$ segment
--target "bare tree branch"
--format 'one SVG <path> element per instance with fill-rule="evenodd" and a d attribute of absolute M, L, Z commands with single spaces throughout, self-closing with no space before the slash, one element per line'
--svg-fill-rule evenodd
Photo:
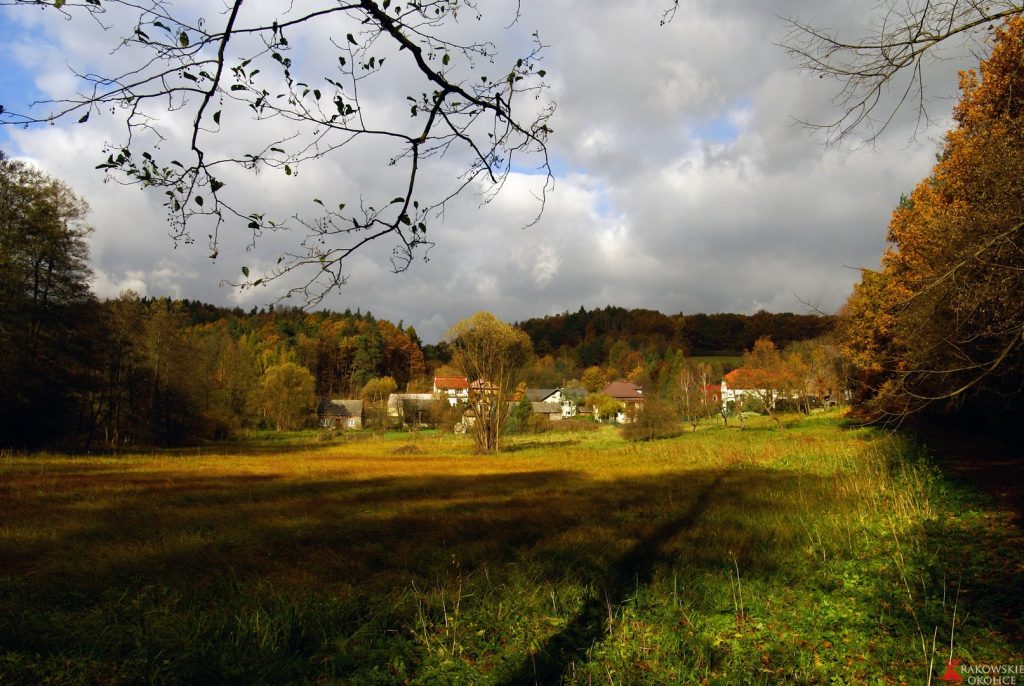
<path fill-rule="evenodd" d="M 837 83 L 833 103 L 838 113 L 833 119 L 819 122 L 801 121 L 804 125 L 823 132 L 830 144 L 857 137 L 870 145 L 889 127 L 899 111 L 913 107 L 915 119 L 914 137 L 930 124 L 925 84 L 926 70 L 942 58 L 941 49 L 959 40 L 981 44 L 982 40 L 997 23 L 1024 12 L 1024 2 L 1016 0 L 885 0 L 876 9 L 877 24 L 869 35 L 853 40 L 844 39 L 835 31 L 796 19 L 786 19 L 789 30 L 782 44 L 800 69 Z"/>
<path fill-rule="evenodd" d="M 429 223 L 441 217 L 447 203 L 474 186 L 486 203 L 503 187 L 522 155 L 541 171 L 540 212 L 554 181 L 546 148 L 554 106 L 544 99 L 546 73 L 540 66 L 544 47 L 537 36 L 521 55 L 501 55 L 491 42 L 459 40 L 458 21 L 461 14 L 481 15 L 474 0 L 424 0 L 392 4 L 391 0 L 332 2 L 300 11 L 286 4 L 269 24 L 257 3 L 231 0 L 216 14 L 194 20 L 181 17 L 168 0 L 0 0 L 0 5 L 41 6 L 74 22 L 86 15 L 117 39 L 112 51 L 130 62 L 130 67 L 115 76 L 74 71 L 81 86 L 77 95 L 36 104 L 23 111 L 0 109 L 0 125 L 32 126 L 115 114 L 123 123 L 123 141 L 106 145 L 100 168 L 117 181 L 155 189 L 164 196 L 174 240 L 191 244 L 198 226 L 207 227 L 211 259 L 218 256 L 223 226 L 246 227 L 253 245 L 268 232 L 299 231 L 294 248 L 278 256 L 275 268 L 231 284 L 244 289 L 281 280 L 287 291 L 313 305 L 346 281 L 345 260 L 368 244 L 383 239 L 395 241 L 390 266 L 399 273 L 433 244 L 426 236 Z M 402 173 L 393 190 L 377 198 L 308 199 L 320 208 L 312 215 L 300 210 L 275 218 L 239 184 L 237 170 L 296 177 L 304 166 L 323 159 L 337 159 L 354 171 L 375 163 L 363 156 L 372 143 L 379 167 Z M 419 198 L 423 166 L 442 160 L 461 166 L 447 189 Z M 187 153 L 174 160 L 175 123 L 183 114 L 190 123 Z M 388 89 L 388 73 L 418 78 L 417 93 L 398 94 Z M 337 60 L 329 68 L 292 48 L 301 43 L 303 53 L 328 48 Z M 224 129 L 245 126 L 247 149 L 231 148 Z M 329 22 L 332 38 L 312 32 L 314 22 Z M 396 122 L 391 111 L 409 111 L 408 123 Z M 519 3 L 513 1 L 513 24 L 519 20 Z"/>

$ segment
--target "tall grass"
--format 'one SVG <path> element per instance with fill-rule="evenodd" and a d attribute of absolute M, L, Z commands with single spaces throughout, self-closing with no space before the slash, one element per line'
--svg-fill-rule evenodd
<path fill-rule="evenodd" d="M 1010 550 L 1006 530 L 961 514 L 966 496 L 945 484 L 913 443 L 847 426 L 835 415 L 792 421 L 784 433 L 752 421 L 744 432 L 711 424 L 671 440 L 625 443 L 613 429 L 514 437 L 502 456 L 474 456 L 469 441 L 444 434 L 394 435 L 324 444 L 314 435 L 270 443 L 255 441 L 222 449 L 100 458 L 53 455 L 3 458 L 0 468 L 0 683 L 494 683 L 924 683 L 936 628 L 955 629 L 957 655 L 1010 659 L 1015 639 L 1012 617 L 986 615 L 988 594 L 1017 577 L 959 568 L 942 546 L 954 534 L 960 544 Z M 961 588 L 957 620 L 952 620 L 956 584 Z"/>

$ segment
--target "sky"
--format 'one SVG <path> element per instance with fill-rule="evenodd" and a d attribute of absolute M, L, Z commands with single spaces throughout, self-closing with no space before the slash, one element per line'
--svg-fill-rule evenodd
<path fill-rule="evenodd" d="M 513 2 L 487 2 L 483 19 L 463 16 L 453 32 L 493 41 L 504 59 L 524 49 L 535 30 L 544 44 L 543 64 L 550 87 L 544 98 L 557 104 L 548 148 L 556 178 L 539 223 L 524 229 L 538 211 L 536 160 L 522 160 L 496 199 L 481 205 L 480 187 L 470 186 L 429 229 L 435 245 L 399 274 L 391 273 L 391 243 L 373 244 L 346 261 L 347 284 L 322 302 L 331 309 L 372 311 L 375 316 L 414 326 L 424 342 L 437 341 L 457 320 L 482 309 L 508 321 L 608 305 L 652 308 L 668 313 L 836 310 L 845 300 L 862 267 L 877 267 L 891 210 L 930 170 L 955 97 L 956 69 L 973 66 L 974 58 L 950 59 L 927 72 L 933 126 L 913 137 L 913 117 L 898 118 L 875 146 L 828 145 L 796 120 L 823 121 L 833 114 L 830 85 L 798 70 L 779 44 L 787 29 L 782 17 L 799 18 L 858 38 L 872 19 L 861 0 L 684 0 L 671 23 L 660 25 L 664 0 L 524 0 L 519 21 L 511 25 Z M 143 295 L 182 297 L 247 309 L 275 302 L 285 282 L 241 291 L 225 283 L 239 280 L 242 265 L 258 274 L 298 241 L 296 235 L 267 234 L 255 242 L 242 224 L 224 226 L 216 260 L 198 226 L 194 244 L 174 244 L 160 195 L 110 181 L 98 170 L 104 143 L 123 138 L 117 112 L 95 114 L 86 125 L 70 121 L 28 129 L 0 126 L 0 149 L 68 182 L 91 205 L 93 289 L 105 298 L 129 288 Z M 70 70 L 112 73 L 133 63 L 130 50 L 113 51 L 116 35 L 85 18 L 65 19 L 51 9 L 4 7 L 0 38 L 8 48 L 0 59 L 0 104 L 13 111 L 34 100 L 64 97 L 78 86 Z M 311 197 L 354 199 L 396 195 L 383 146 L 342 151 L 296 174 L 232 172 L 229 187 L 281 216 L 309 211 Z M 379 121 L 403 126 L 404 94 L 418 91 L 398 53 L 363 98 Z M 298 71 L 333 62 L 337 52 L 328 39 L 344 29 L 324 23 L 301 34 L 293 55 Z M 239 113 L 210 143 L 222 150 L 243 149 L 256 129 Z M 430 166 L 423 190 L 439 193 L 456 181 L 459 158 L 455 154 Z M 174 5 L 187 15 L 222 20 L 205 0 L 182 0 Z M 164 113 L 169 150 L 182 141 L 181 113 Z M 248 5 L 267 12 L 272 5 L 254 2 Z"/>

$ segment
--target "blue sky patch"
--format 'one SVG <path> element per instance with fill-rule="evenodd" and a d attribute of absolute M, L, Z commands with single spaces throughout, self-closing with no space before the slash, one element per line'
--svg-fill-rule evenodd
<path fill-rule="evenodd" d="M 704 124 L 695 128 L 693 132 L 694 136 L 708 142 L 724 144 L 730 144 L 735 142 L 739 135 L 739 129 L 735 117 L 736 113 L 749 109 L 751 103 L 745 99 L 741 99 L 719 116 Z"/>
<path fill-rule="evenodd" d="M 5 21 L 0 22 L 0 43 L 8 47 L 0 56 L 0 103 L 5 111 L 26 112 L 29 104 L 42 98 L 44 94 L 36 88 L 34 77 L 14 55 L 14 46 L 29 39 L 39 45 L 45 44 L 45 37 L 34 31 L 28 32 L 24 26 L 12 21 L 7 17 Z M 16 145 L 10 134 L 11 125 L 0 126 L 0 147 L 9 153 L 17 154 Z"/>

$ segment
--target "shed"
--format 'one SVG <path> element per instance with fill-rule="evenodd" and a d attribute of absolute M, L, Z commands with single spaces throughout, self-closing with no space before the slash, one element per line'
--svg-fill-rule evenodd
<path fill-rule="evenodd" d="M 562 407 L 559 403 L 551 402 L 531 402 L 531 408 L 533 413 L 539 415 L 547 416 L 550 421 L 560 421 L 563 417 Z"/>
<path fill-rule="evenodd" d="M 323 428 L 330 428 L 361 429 L 363 424 L 363 401 L 355 399 L 333 399 L 321 398 L 318 408 L 318 417 Z"/>

